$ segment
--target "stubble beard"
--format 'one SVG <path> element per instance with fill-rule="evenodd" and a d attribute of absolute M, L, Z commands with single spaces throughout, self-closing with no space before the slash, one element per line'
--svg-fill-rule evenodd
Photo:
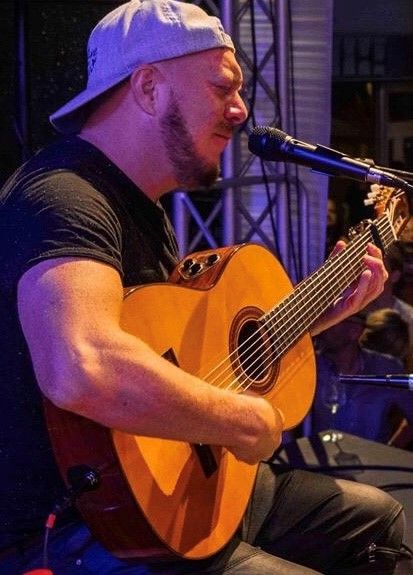
<path fill-rule="evenodd" d="M 190 190 L 197 189 L 203 187 L 207 188 L 213 185 L 217 179 L 219 174 L 219 165 L 207 162 L 197 151 L 192 137 L 187 128 L 186 123 L 178 103 L 172 93 L 170 99 L 170 105 L 168 111 L 162 119 L 161 128 L 168 157 L 173 167 L 174 175 L 179 187 Z"/>

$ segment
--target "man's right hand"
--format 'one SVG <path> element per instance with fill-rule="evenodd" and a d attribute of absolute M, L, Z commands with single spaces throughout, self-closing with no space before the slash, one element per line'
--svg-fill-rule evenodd
<path fill-rule="evenodd" d="M 284 416 L 278 408 L 272 407 L 268 401 L 261 397 L 247 394 L 252 401 L 255 414 L 259 417 L 260 426 L 255 436 L 250 438 L 241 446 L 227 446 L 228 450 L 239 460 L 251 465 L 259 463 L 261 461 L 269 459 L 280 445 L 282 438 L 283 425 L 285 420 Z"/>

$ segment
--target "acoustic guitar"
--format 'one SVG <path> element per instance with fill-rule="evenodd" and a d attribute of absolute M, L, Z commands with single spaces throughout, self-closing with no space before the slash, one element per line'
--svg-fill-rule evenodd
<path fill-rule="evenodd" d="M 179 264 L 167 283 L 139 286 L 126 291 L 121 322 L 125 330 L 143 339 L 157 352 L 187 371 L 218 387 L 240 392 L 249 389 L 262 395 L 285 414 L 285 428 L 293 428 L 303 419 L 311 407 L 315 385 L 315 363 L 309 328 L 362 272 L 367 243 L 372 241 L 386 252 L 396 239 L 409 217 L 408 205 L 403 192 L 384 188 L 374 196 L 376 220 L 364 222 L 354 233 L 345 249 L 329 258 L 320 268 L 294 288 L 282 267 L 268 250 L 258 245 L 242 245 L 206 251 L 190 255 Z M 75 466 L 88 465 L 100 475 L 100 486 L 94 491 L 78 497 L 77 506 L 96 538 L 118 558 L 131 559 L 154 557 L 200 559 L 214 554 L 228 542 L 240 524 L 254 486 L 257 467 L 238 461 L 225 448 L 137 436 L 104 427 L 84 418 L 57 408 L 45 399 L 45 413 L 56 458 L 64 479 Z"/>

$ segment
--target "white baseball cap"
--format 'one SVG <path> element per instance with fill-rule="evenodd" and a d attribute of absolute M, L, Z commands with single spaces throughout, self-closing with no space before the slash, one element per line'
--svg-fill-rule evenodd
<path fill-rule="evenodd" d="M 127 78 L 138 66 L 215 48 L 228 48 L 235 51 L 231 38 L 225 32 L 219 19 L 209 15 L 199 7 L 188 2 L 173 0 L 131 0 L 108 13 L 95 27 L 90 34 L 87 51 L 88 63 L 88 79 L 86 88 L 49 117 L 53 126 L 62 133 L 75 133 L 79 131 L 85 119 L 85 106 L 94 99 Z"/>

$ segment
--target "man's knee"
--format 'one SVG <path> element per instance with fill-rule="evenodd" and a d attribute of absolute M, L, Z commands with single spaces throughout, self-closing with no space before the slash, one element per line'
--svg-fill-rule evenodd
<path fill-rule="evenodd" d="M 366 484 L 349 481 L 339 482 L 341 488 L 342 486 L 343 502 L 344 508 L 351 513 L 357 512 L 364 521 L 368 522 L 378 518 L 380 523 L 392 522 L 402 511 L 402 505 L 387 493 L 375 487 Z"/>
<path fill-rule="evenodd" d="M 358 549 L 350 560 L 351 566 L 348 572 L 358 574 L 377 573 L 392 574 L 400 554 L 400 549 L 402 544 L 405 525 L 405 518 L 401 504 L 388 494 L 383 491 L 367 485 L 354 483 L 353 485 L 346 485 L 344 497 L 348 506 L 349 512 L 355 513 L 354 518 L 354 525 L 350 533 L 353 539 L 354 549 Z M 345 567 L 340 573 L 347 573 Z"/>

